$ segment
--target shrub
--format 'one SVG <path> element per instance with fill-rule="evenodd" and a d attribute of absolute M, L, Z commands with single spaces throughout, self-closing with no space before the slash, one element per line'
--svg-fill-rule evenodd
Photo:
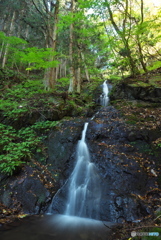
<path fill-rule="evenodd" d="M 25 128 L 19 129 L 21 130 L 16 131 L 13 127 L 4 125 L 5 124 L 0 124 L 0 133 L 2 137 L 0 139 L 0 148 L 2 155 L 1 153 L 0 160 L 0 171 L 8 175 L 12 175 L 17 169 L 21 167 L 26 163 L 31 160 L 34 155 L 35 152 L 40 152 L 43 154 L 44 149 L 43 142 L 42 143 L 43 136 L 38 136 L 37 132 L 41 130 L 48 131 L 53 127 L 54 127 L 59 123 L 57 122 L 43 121 L 45 122 L 38 122 L 33 125 L 33 126 Z"/>

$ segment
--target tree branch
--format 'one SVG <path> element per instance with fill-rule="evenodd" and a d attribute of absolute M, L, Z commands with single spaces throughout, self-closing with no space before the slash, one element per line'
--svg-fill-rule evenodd
<path fill-rule="evenodd" d="M 144 19 L 144 5 L 143 0 L 141 0 L 141 23 L 143 23 Z"/>

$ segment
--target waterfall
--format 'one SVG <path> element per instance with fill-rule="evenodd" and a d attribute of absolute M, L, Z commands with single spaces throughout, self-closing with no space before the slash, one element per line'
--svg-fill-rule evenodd
<path fill-rule="evenodd" d="M 100 97 L 101 101 L 101 105 L 105 107 L 107 106 L 109 101 L 109 96 L 108 98 L 109 91 L 108 86 L 106 81 L 104 81 L 103 86 L 103 92 Z"/>
<path fill-rule="evenodd" d="M 73 171 L 69 180 L 69 183 L 68 198 L 66 206 L 65 215 L 71 216 L 75 216 L 91 218 L 98 219 L 99 217 L 99 210 L 101 194 L 100 186 L 99 182 L 99 178 L 95 164 L 90 161 L 90 156 L 88 148 L 85 140 L 88 123 L 85 123 L 84 128 L 82 132 L 82 137 L 80 141 L 78 142 L 77 151 L 77 158 L 75 167 Z"/>

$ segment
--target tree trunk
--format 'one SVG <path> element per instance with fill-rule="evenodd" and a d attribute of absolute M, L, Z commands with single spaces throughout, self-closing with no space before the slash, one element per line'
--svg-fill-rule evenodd
<path fill-rule="evenodd" d="M 73 21 L 70 25 L 69 42 L 69 51 L 70 67 L 70 82 L 68 92 L 70 93 L 74 92 L 75 88 L 74 90 L 75 86 L 75 72 L 74 68 L 73 55 L 73 35 L 74 29 L 74 25 Z M 71 14 L 73 18 L 74 12 L 74 0 L 71 0 Z"/>
<path fill-rule="evenodd" d="M 126 30 L 125 26 L 127 19 L 128 4 L 128 0 L 126 0 L 125 19 L 124 17 L 123 25 L 122 28 L 123 26 L 123 31 L 120 30 L 114 19 L 112 11 L 109 4 L 107 0 L 106 1 L 106 3 L 110 18 L 110 20 L 115 30 L 122 40 L 123 43 L 127 53 L 127 55 L 126 55 L 128 59 L 129 63 L 129 65 L 131 72 L 132 75 L 136 75 L 138 73 L 138 69 L 131 54 L 130 48 L 129 45 L 129 40 L 130 39 L 126 38 L 126 33 L 125 29 Z"/>
<path fill-rule="evenodd" d="M 68 76 L 67 75 L 67 60 L 65 60 L 64 65 L 64 77 Z"/>
<path fill-rule="evenodd" d="M 147 72 L 147 70 L 146 65 L 144 61 L 144 57 L 143 55 L 141 43 L 139 33 L 136 35 L 137 46 L 138 44 L 139 59 L 142 67 L 145 72 Z M 140 25 L 144 22 L 144 5 L 143 0 L 141 0 L 141 8 L 140 6 L 141 12 L 140 11 L 141 16 L 141 20 Z M 135 18 L 135 22 L 137 26 L 138 24 L 138 23 Z"/>
<path fill-rule="evenodd" d="M 137 37 L 137 42 L 139 54 L 139 57 L 141 65 L 144 71 L 147 72 L 146 64 L 145 64 L 143 55 L 142 50 L 142 49 L 139 36 L 137 34 L 136 39 Z"/>
<path fill-rule="evenodd" d="M 50 24 L 48 24 L 48 28 L 51 28 L 47 31 L 51 32 L 52 30 L 52 36 L 50 36 L 51 38 L 52 43 L 51 44 L 52 51 L 55 52 L 56 50 L 57 35 L 58 23 L 59 6 L 59 0 L 57 0 L 55 4 L 54 13 L 53 12 L 54 22 L 54 27 L 52 28 Z M 44 78 L 45 88 L 49 89 L 53 89 L 55 85 L 56 79 L 56 67 L 52 67 L 48 69 L 47 69 L 45 73 Z M 53 61 L 55 58 L 55 56 L 51 56 L 50 60 L 48 61 Z M 50 15 L 48 17 L 52 14 L 50 12 Z"/>
<path fill-rule="evenodd" d="M 7 43 L 5 47 L 4 53 L 2 61 L 2 68 L 4 68 L 6 64 L 7 60 L 7 57 L 9 49 L 9 43 Z M 12 33 L 14 25 L 13 25 L 15 18 L 16 14 L 14 10 L 12 17 L 10 27 L 8 36 L 10 36 Z"/>
<path fill-rule="evenodd" d="M 1 59 L 3 55 L 3 51 L 5 44 L 3 40 L 1 47 L 0 54 L 0 59 Z"/>
<path fill-rule="evenodd" d="M 77 93 L 80 93 L 81 91 L 81 66 L 80 68 L 81 64 L 81 52 L 79 48 L 78 49 L 78 61 L 77 76 Z"/>
<path fill-rule="evenodd" d="M 89 83 L 90 81 L 90 79 L 88 71 L 87 66 L 85 62 L 85 58 L 83 53 L 81 50 L 81 56 L 84 66 L 86 78 Z"/>
<path fill-rule="evenodd" d="M 145 64 L 143 55 L 142 50 L 141 42 L 140 39 L 139 35 L 135 36 L 137 37 L 137 41 L 138 47 L 140 58 L 139 57 L 140 61 L 140 62 L 144 71 L 147 72 L 146 64 Z M 144 21 L 144 4 L 143 0 L 141 0 L 141 25 Z"/>
<path fill-rule="evenodd" d="M 127 53 L 127 57 L 129 61 L 130 71 L 131 69 L 131 73 L 134 77 L 137 73 L 138 74 L 139 71 L 137 67 L 131 54 L 131 51 L 129 46 L 128 39 L 127 41 L 124 37 L 123 39 L 124 45 Z"/>

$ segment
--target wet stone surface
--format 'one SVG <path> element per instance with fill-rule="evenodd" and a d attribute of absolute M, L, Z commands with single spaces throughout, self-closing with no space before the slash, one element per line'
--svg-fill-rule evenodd
<path fill-rule="evenodd" d="M 5 206 L 13 208 L 19 206 L 24 213 L 37 214 L 49 211 L 53 213 L 58 213 L 63 214 L 68 196 L 68 179 L 74 167 L 76 159 L 76 152 L 77 144 L 81 137 L 82 131 L 84 126 L 84 122 L 89 122 L 86 136 L 86 140 L 90 153 L 91 161 L 95 163 L 100 179 L 101 191 L 100 214 L 99 219 L 116 223 L 129 222 L 144 218 L 146 216 L 153 213 L 156 207 L 156 203 L 160 197 L 159 192 L 155 194 L 153 189 L 157 189 L 156 177 L 150 170 L 156 171 L 153 157 L 144 153 L 140 153 L 136 146 L 148 144 L 147 136 L 148 132 L 135 131 L 125 124 L 118 111 L 112 105 L 99 110 L 95 115 L 93 119 L 75 118 L 65 121 L 63 123 L 59 129 L 50 132 L 46 141 L 46 145 L 48 149 L 48 157 L 46 160 L 47 165 L 49 165 L 49 170 L 54 174 L 57 170 L 57 176 L 54 183 L 53 179 L 40 169 L 36 171 L 30 167 L 24 168 L 23 171 L 11 179 L 1 177 L 0 200 Z M 155 198 L 154 204 L 148 202 L 148 198 Z M 49 188 L 45 187 L 51 182 L 54 185 Z M 54 195 L 53 201 L 51 206 L 51 200 Z M 17 206 L 14 206 L 15 199 Z M 5 189 L 1 187 L 5 185 Z M 133 144 L 135 140 L 135 147 Z"/>
<path fill-rule="evenodd" d="M 138 219 L 141 219 L 146 216 L 153 213 L 154 206 L 150 206 L 146 200 L 147 196 L 152 189 L 158 187 L 155 182 L 156 178 L 145 169 L 144 165 L 144 161 L 148 162 L 150 168 L 156 169 L 153 163 L 153 159 L 145 154 L 141 154 L 131 143 L 131 131 L 120 116 L 119 112 L 113 106 L 107 106 L 109 107 L 102 108 L 95 116 L 93 120 L 87 120 L 89 123 L 86 136 L 86 140 L 91 156 L 91 161 L 95 163 L 100 177 L 102 196 L 101 194 L 100 213 L 99 219 L 118 223 L 125 222 L 132 222 Z M 65 185 L 60 189 L 53 199 L 51 210 L 54 213 L 64 213 L 65 203 L 67 199 L 68 185 L 68 180 Z M 139 135 L 139 131 L 138 133 L 133 133 L 135 137 Z M 76 157 L 73 153 L 72 160 Z M 143 143 L 146 140 L 142 139 Z"/>

